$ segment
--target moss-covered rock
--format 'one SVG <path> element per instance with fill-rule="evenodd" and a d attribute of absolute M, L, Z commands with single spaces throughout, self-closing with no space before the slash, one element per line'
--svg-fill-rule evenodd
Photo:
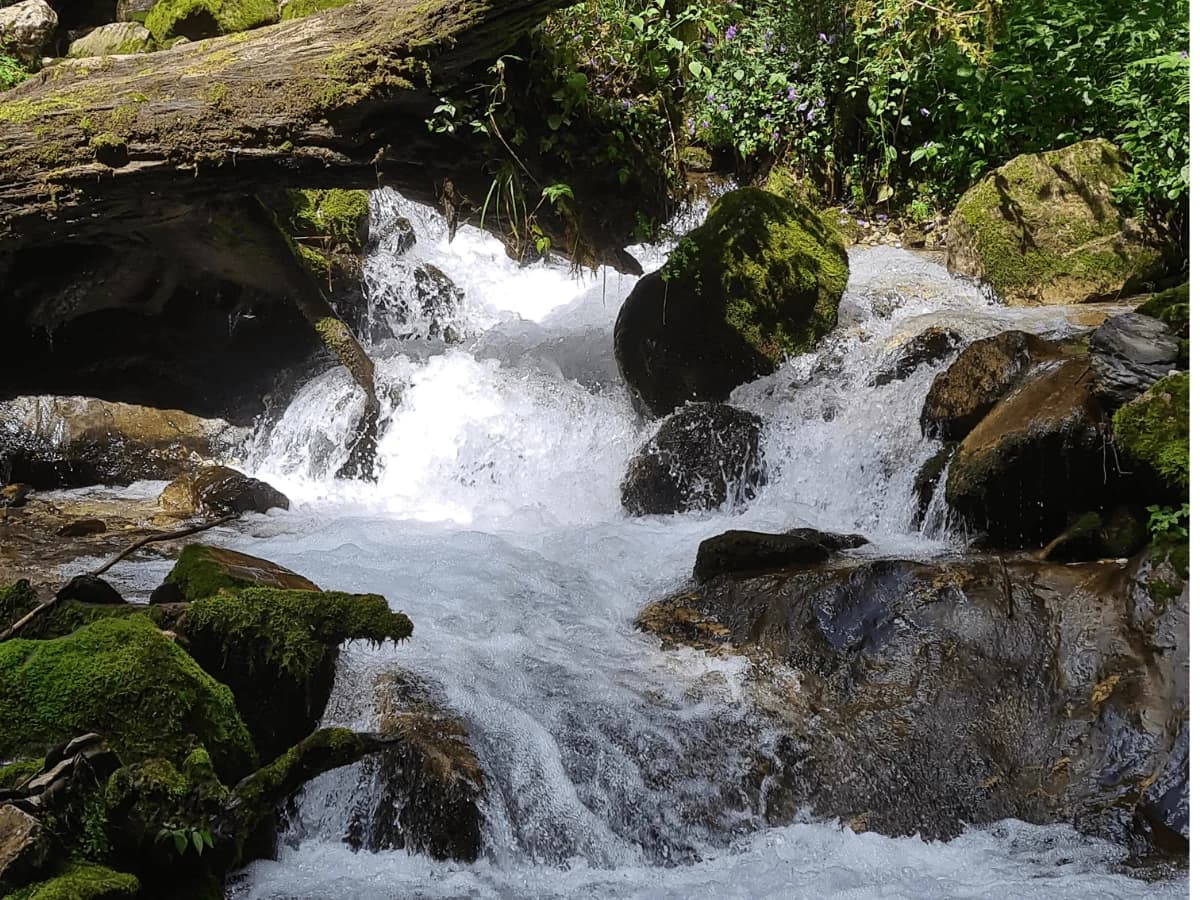
<path fill-rule="evenodd" d="M 987 176 L 963 195 L 951 216 L 947 236 L 948 266 L 952 272 L 984 279 L 1003 302 L 1014 305 L 1033 305 L 1092 302 L 1139 292 L 1155 276 L 1161 253 L 1140 241 L 1111 198 L 1111 190 L 1126 174 L 1118 149 L 1106 140 L 1090 140 L 1051 152 L 1018 156 Z"/>
<path fill-rule="evenodd" d="M 149 52 L 155 49 L 154 41 L 150 32 L 140 24 L 135 22 L 116 22 L 102 26 L 71 42 L 67 55 L 72 58 L 82 58 L 132 54 Z"/>
<path fill-rule="evenodd" d="M 1189 373 L 1178 373 L 1163 378 L 1142 395 L 1119 409 L 1113 416 L 1113 434 L 1119 452 L 1126 458 L 1149 467 L 1164 486 L 1186 495 L 1189 483 Z"/>
<path fill-rule="evenodd" d="M 265 588 L 247 588 L 236 591 L 223 591 L 192 604 L 188 614 L 189 650 L 205 669 L 233 689 L 238 706 L 264 759 L 281 753 L 312 730 L 318 722 L 331 692 L 339 645 L 348 640 L 363 639 L 375 642 L 406 640 L 412 633 L 412 622 L 403 614 L 391 611 L 383 596 Z"/>
<path fill-rule="evenodd" d="M 325 10 L 339 7 L 347 4 L 350 0 L 289 0 L 283 8 L 281 19 L 286 20 L 301 18 Z"/>
<path fill-rule="evenodd" d="M 304 189 L 287 192 L 292 203 L 290 219 L 295 235 L 313 238 L 322 238 L 345 245 L 354 251 L 360 251 L 366 240 L 369 215 L 368 194 L 363 190 L 331 189 L 326 190 Z"/>
<path fill-rule="evenodd" d="M 171 571 L 164 582 L 176 590 L 173 600 L 194 601 L 213 596 L 224 590 L 234 590 L 250 587 L 265 587 L 304 591 L 320 591 L 318 586 L 302 576 L 272 562 L 228 549 L 196 544 L 184 547 Z"/>
<path fill-rule="evenodd" d="M 1176 363 L 1180 369 L 1188 368 L 1189 331 L 1190 311 L 1189 285 L 1185 283 L 1157 293 L 1140 305 L 1135 312 L 1153 317 L 1167 324 L 1181 340 L 1179 358 Z"/>
<path fill-rule="evenodd" d="M 236 709 L 229 689 L 216 681 L 147 618 L 137 615 L 97 620 L 65 637 L 42 641 L 16 639 L 0 644 L 0 758 L 43 753 L 51 746 L 85 732 L 98 731 L 127 763 L 158 756 L 181 761 L 195 745 L 202 743 L 212 752 L 217 769 L 231 776 L 250 770 L 256 757 L 250 735 Z"/>
<path fill-rule="evenodd" d="M 146 16 L 144 24 L 156 40 L 161 43 L 180 36 L 193 40 L 244 31 L 277 22 L 278 16 L 275 0 L 159 0 Z"/>
<path fill-rule="evenodd" d="M 25 887 L 7 895 L 7 900 L 118 900 L 137 897 L 140 887 L 138 879 L 131 875 L 114 871 L 103 866 L 86 863 L 73 863 L 56 876 L 44 881 Z"/>
<path fill-rule="evenodd" d="M 682 238 L 662 269 L 641 279 L 623 305 L 615 327 L 614 340 L 618 365 L 627 383 L 653 413 L 662 416 L 688 400 L 724 400 L 735 386 L 771 371 L 789 356 L 808 351 L 836 325 L 838 305 L 848 277 L 847 255 L 841 239 L 813 210 L 757 188 L 746 188 L 727 193 L 713 207 L 705 223 Z"/>
<path fill-rule="evenodd" d="M 43 763 L 41 759 L 19 759 L 0 767 L 0 789 L 13 789 L 33 775 L 41 771 Z"/>
<path fill-rule="evenodd" d="M 38 599 L 36 593 L 28 580 L 22 579 L 6 587 L 0 587 L 0 630 L 6 629 L 38 605 Z"/>

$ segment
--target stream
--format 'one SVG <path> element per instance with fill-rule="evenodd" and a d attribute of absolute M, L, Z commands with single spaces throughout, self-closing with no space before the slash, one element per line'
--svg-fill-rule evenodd
<path fill-rule="evenodd" d="M 775 530 L 805 526 L 864 533 L 872 543 L 856 553 L 928 557 L 960 551 L 965 541 L 936 502 L 923 522 L 914 522 L 913 479 L 938 446 L 921 436 L 918 420 L 934 365 L 877 388 L 870 384 L 902 343 L 932 325 L 950 326 L 968 341 L 1014 327 L 1062 338 L 1082 330 L 1095 308 L 1002 308 L 928 256 L 886 247 L 854 248 L 837 330 L 811 353 L 736 391 L 730 402 L 764 417 L 769 482 L 745 508 L 634 520 L 621 511 L 619 490 L 626 463 L 656 427 L 635 414 L 612 354 L 612 322 L 635 280 L 610 271 L 579 276 L 560 263 L 517 268 L 495 240 L 467 226 L 449 243 L 439 216 L 384 190 L 372 195 L 373 245 L 363 271 L 372 354 L 386 399 L 376 485 L 335 480 L 361 402 L 346 372 L 333 368 L 305 384 L 286 409 L 259 429 L 240 466 L 285 491 L 293 506 L 207 537 L 297 570 L 328 589 L 381 593 L 414 621 L 414 637 L 398 647 L 346 647 L 324 724 L 373 728 L 373 679 L 390 671 L 416 673 L 465 722 L 487 779 L 483 860 L 468 865 L 403 852 L 355 853 L 343 840 L 350 810 L 361 803 L 357 765 L 329 773 L 306 786 L 289 819 L 278 860 L 258 862 L 235 878 L 230 896 L 244 900 L 296 898 L 953 898 L 1182 897 L 1187 878 L 1147 884 L 1114 870 L 1123 850 L 1060 826 L 1038 827 L 1014 821 L 969 830 L 948 844 L 860 833 L 801 814 L 791 825 L 769 826 L 761 797 L 738 787 L 778 735 L 749 700 L 745 659 L 660 649 L 658 640 L 634 629 L 634 617 L 647 602 L 685 584 L 700 540 L 731 528 Z M 414 270 L 430 263 L 444 272 L 464 294 L 416 295 Z M 170 567 L 166 561 L 141 564 L 132 575 L 143 596 Z M 668 246 L 631 248 L 648 272 L 661 263 Z M 418 243 L 399 254 L 398 216 L 409 219 Z"/>

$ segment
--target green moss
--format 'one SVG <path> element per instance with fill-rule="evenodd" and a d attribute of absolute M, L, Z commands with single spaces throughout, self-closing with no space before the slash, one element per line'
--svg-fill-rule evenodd
<path fill-rule="evenodd" d="M 87 731 L 99 731 L 126 763 L 158 755 L 180 761 L 197 742 L 208 746 L 221 771 L 240 774 L 251 766 L 255 755 L 250 735 L 235 708 L 232 693 L 205 673 L 197 663 L 142 615 L 100 619 L 64 637 L 41 641 L 18 639 L 0 644 L 0 757 L 43 752 L 50 746 Z"/>
<path fill-rule="evenodd" d="M 202 545 L 187 545 L 181 552 L 174 566 L 164 581 L 179 589 L 186 601 L 194 601 L 212 596 L 224 589 L 235 589 L 254 586 L 255 581 L 230 575 L 226 567 L 215 560 L 209 547 Z"/>
<path fill-rule="evenodd" d="M 21 759 L 9 763 L 0 767 L 0 789 L 12 789 L 40 771 L 43 765 L 43 761 L 39 759 Z"/>
<path fill-rule="evenodd" d="M 341 7 L 352 1 L 350 0 L 290 0 L 283 9 L 281 19 L 286 20 L 301 18 L 323 10 Z"/>
<path fill-rule="evenodd" d="M 38 598 L 29 581 L 22 579 L 7 587 L 0 588 L 0 630 L 6 629 L 34 608 L 39 605 Z"/>
<path fill-rule="evenodd" d="M 1182 338 L 1178 364 L 1179 368 L 1189 368 L 1189 326 L 1190 318 L 1189 285 L 1187 283 L 1159 292 L 1143 303 L 1137 308 L 1136 312 L 1156 318 L 1170 326 L 1176 335 Z"/>
<path fill-rule="evenodd" d="M 691 232 L 672 253 L 664 269 L 664 278 L 670 281 L 669 296 L 702 297 L 704 305 L 720 303 L 726 323 L 738 332 L 759 353 L 776 364 L 791 355 L 807 352 L 836 325 L 838 306 L 848 278 L 847 256 L 841 239 L 812 210 L 760 189 L 745 188 L 723 195 L 711 210 L 704 224 Z"/>
<path fill-rule="evenodd" d="M 98 620 L 113 618 L 122 618 L 135 615 L 145 618 L 156 612 L 153 608 L 141 607 L 130 604 L 88 604 L 72 600 L 57 604 L 50 610 L 33 620 L 22 632 L 22 637 L 45 639 L 65 636 Z"/>
<path fill-rule="evenodd" d="M 8 900 L 114 900 L 136 897 L 140 889 L 140 882 L 134 876 L 117 872 L 102 866 L 83 863 L 70 864 L 61 874 L 48 880 L 28 886 L 8 895 Z"/>
<path fill-rule="evenodd" d="M 1186 491 L 1189 483 L 1189 469 L 1188 400 L 1189 378 L 1187 372 L 1163 377 L 1144 394 L 1117 410 L 1113 417 L 1113 433 L 1118 450 L 1128 457 L 1148 465 L 1165 484 Z"/>
<path fill-rule="evenodd" d="M 158 42 L 162 43 L 196 28 L 196 23 L 203 22 L 198 36 L 226 35 L 259 27 L 277 21 L 277 10 L 274 0 L 159 0 L 146 17 L 144 24 Z"/>
<path fill-rule="evenodd" d="M 370 212 L 367 191 L 338 189 L 322 190 L 304 190 L 288 191 L 292 206 L 290 221 L 294 234 L 307 236 L 328 238 L 335 243 L 342 244 L 357 252 L 362 249 L 361 230 Z"/>
<path fill-rule="evenodd" d="M 331 646 L 336 646 L 347 640 L 364 639 L 376 642 L 406 640 L 412 633 L 412 623 L 405 615 L 390 610 L 385 599 L 378 595 L 357 595 L 329 591 L 325 592 L 249 588 L 234 592 L 226 592 L 195 602 L 189 611 L 189 629 L 196 633 L 207 631 L 225 647 L 227 653 L 247 658 L 256 653 L 264 664 L 282 670 L 300 681 L 312 676 Z"/>

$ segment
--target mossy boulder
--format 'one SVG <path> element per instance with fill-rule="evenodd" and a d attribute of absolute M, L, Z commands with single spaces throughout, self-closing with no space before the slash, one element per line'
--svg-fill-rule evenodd
<path fill-rule="evenodd" d="M 1045 366 L 999 401 L 967 435 L 950 463 L 946 483 L 946 502 L 972 530 L 984 536 L 987 545 L 1004 548 L 1043 547 L 1075 518 L 1113 490 L 1106 479 L 1105 452 L 1107 423 L 1087 360 L 1076 357 Z"/>
<path fill-rule="evenodd" d="M 745 188 L 723 195 L 712 208 L 704 224 L 683 237 L 662 269 L 641 279 L 623 305 L 614 330 L 615 357 L 627 385 L 654 415 L 664 415 L 691 400 L 725 400 L 734 387 L 774 370 L 786 357 L 807 352 L 836 325 L 838 306 L 848 278 L 848 262 L 842 239 L 810 208 L 756 188 Z"/>
<path fill-rule="evenodd" d="M 1141 304 L 1135 311 L 1141 314 L 1147 315 L 1166 323 L 1180 339 L 1180 354 L 1176 364 L 1181 368 L 1188 368 L 1189 363 L 1188 356 L 1190 311 L 1189 285 L 1185 283 L 1157 293 Z"/>
<path fill-rule="evenodd" d="M 195 40 L 244 31 L 274 23 L 279 19 L 275 0 L 159 0 L 146 16 L 144 23 L 156 41 L 162 43 L 179 36 Z"/>
<path fill-rule="evenodd" d="M 1119 409 L 1113 416 L 1113 434 L 1117 448 L 1123 459 L 1148 468 L 1166 491 L 1186 497 L 1189 484 L 1189 373 L 1176 373 L 1161 379 L 1142 395 Z"/>
<path fill-rule="evenodd" d="M 119 900 L 136 898 L 140 889 L 140 883 L 136 877 L 98 865 L 80 862 L 70 864 L 59 874 L 46 880 L 22 888 L 6 895 L 7 900 Z"/>
<path fill-rule="evenodd" d="M 137 22 L 115 22 L 94 29 L 82 37 L 70 42 L 67 55 L 72 58 L 84 58 L 132 54 L 149 52 L 155 49 L 153 37 L 147 29 Z"/>
<path fill-rule="evenodd" d="M 287 20 L 305 17 L 314 13 L 346 5 L 350 0 L 290 0 L 283 7 L 281 19 Z"/>
<path fill-rule="evenodd" d="M 985 280 L 1004 304 L 1017 305 L 1071 304 L 1107 300 L 1142 291 L 1158 272 L 1161 252 L 1143 241 L 1133 223 L 1122 216 L 1111 196 L 1111 189 L 1127 175 L 1119 150 L 1105 140 L 1089 140 L 1050 152 L 1019 156 L 992 172 L 965 193 L 950 217 L 946 241 L 949 271 Z"/>
<path fill-rule="evenodd" d="M 224 548 L 195 544 L 184 547 L 164 584 L 172 590 L 165 592 L 156 591 L 151 603 L 166 600 L 181 602 L 194 601 L 213 596 L 224 590 L 233 590 L 249 587 L 264 587 L 306 591 L 320 591 L 319 587 L 308 579 L 270 561 Z"/>
<path fill-rule="evenodd" d="M 8 628 L 27 613 L 39 605 L 36 593 L 28 580 L 22 579 L 6 587 L 0 587 L 0 631 Z"/>
<path fill-rule="evenodd" d="M 230 690 L 205 673 L 198 664 L 143 615 L 102 618 L 66 636 L 51 640 L 14 639 L 0 644 L 0 758 L 42 754 L 51 746 L 91 730 L 104 734 L 112 748 L 128 763 L 155 756 L 181 761 L 195 745 L 203 743 L 211 752 L 218 770 L 228 775 L 243 774 L 253 766 L 256 756 L 249 732 L 238 713 Z"/>
<path fill-rule="evenodd" d="M 410 637 L 413 623 L 401 613 L 391 611 L 383 596 L 266 588 L 245 588 L 234 591 L 225 590 L 191 604 L 186 621 L 190 652 L 208 672 L 232 688 L 238 706 L 264 759 L 281 753 L 315 728 L 330 694 L 340 645 L 347 640 L 398 641 Z"/>
<path fill-rule="evenodd" d="M 157 501 L 162 508 L 181 515 L 207 514 L 216 515 L 239 514 L 249 512 L 265 513 L 272 509 L 289 509 L 290 503 L 286 496 L 265 482 L 224 466 L 210 465 L 185 474 L 176 479 L 163 490 Z"/>

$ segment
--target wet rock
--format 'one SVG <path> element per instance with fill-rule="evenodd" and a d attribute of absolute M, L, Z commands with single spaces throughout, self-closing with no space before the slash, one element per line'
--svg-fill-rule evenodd
<path fill-rule="evenodd" d="M 1074 514 L 1104 496 L 1113 475 L 1106 473 L 1104 456 L 1107 421 L 1094 390 L 1094 380 L 1085 358 L 1050 364 L 998 403 L 963 441 L 951 462 L 946 483 L 946 498 L 950 508 L 960 515 L 969 527 L 986 535 L 988 544 L 999 547 L 1042 546 L 1064 528 Z"/>
<path fill-rule="evenodd" d="M 56 599 L 60 602 L 72 600 L 81 603 L 103 605 L 123 605 L 126 601 L 113 587 L 101 578 L 87 574 L 75 575 L 57 594 Z"/>
<path fill-rule="evenodd" d="M 1062 352 L 1052 344 L 1032 335 L 1018 331 L 1009 331 L 969 344 L 949 368 L 936 376 L 927 395 L 921 415 L 922 433 L 949 441 L 962 440 L 1010 390 L 1034 364 L 1062 357 Z"/>
<path fill-rule="evenodd" d="M 68 49 L 67 56 L 73 58 L 87 58 L 149 52 L 154 49 L 153 39 L 149 31 L 136 22 L 115 22 L 93 29 L 84 36 L 72 41 Z"/>
<path fill-rule="evenodd" d="M 782 569 L 822 562 L 838 551 L 861 546 L 868 541 L 860 535 L 830 534 L 807 528 L 800 528 L 781 534 L 733 530 L 705 540 L 699 546 L 692 576 L 701 583 L 719 575 L 745 574 L 774 569 Z"/>
<path fill-rule="evenodd" d="M 406 216 L 396 215 L 388 225 L 371 231 L 364 248 L 364 255 L 380 252 L 386 252 L 395 256 L 401 256 L 416 246 L 417 240 L 415 230 L 411 222 Z"/>
<path fill-rule="evenodd" d="M 0 805 L 0 884 L 7 884 L 15 887 L 31 881 L 45 867 L 51 856 L 51 839 L 36 818 L 10 804 Z"/>
<path fill-rule="evenodd" d="M 1127 176 L 1118 148 L 1105 140 L 1089 140 L 1050 152 L 1020 156 L 1003 165 L 965 193 L 951 215 L 946 242 L 949 271 L 985 280 L 1003 302 L 1012 305 L 1072 304 L 1106 300 L 1143 291 L 1159 265 L 1160 255 L 1139 232 L 1136 223 L 1121 216 L 1110 190 Z"/>
<path fill-rule="evenodd" d="M 921 526 L 937 494 L 937 489 L 957 447 L 956 443 L 942 445 L 921 467 L 914 480 L 913 493 L 916 500 L 913 521 L 914 529 Z"/>
<path fill-rule="evenodd" d="M 920 834 L 927 839 L 951 838 L 966 826 L 1016 818 L 1035 823 L 1069 822 L 1084 832 L 1122 843 L 1136 853 L 1147 849 L 1138 806 L 1149 810 L 1161 797 L 1186 795 L 1184 767 L 1175 765 L 1188 708 L 1187 591 L 1176 579 L 1151 590 L 1150 558 L 1069 566 L 993 557 L 920 563 L 906 560 L 842 560 L 748 577 L 722 575 L 656 604 L 640 618 L 644 628 L 665 624 L 669 640 L 678 639 L 678 622 L 691 622 L 691 637 L 721 652 L 742 651 L 759 662 L 749 696 L 799 747 L 792 770 L 796 801 L 821 814 L 889 835 Z M 1181 822 L 1181 804 L 1171 799 L 1158 818 Z"/>
<path fill-rule="evenodd" d="M 56 533 L 59 537 L 83 537 L 91 535 L 104 533 L 107 529 L 107 525 L 103 520 L 91 518 L 73 520 L 59 528 Z"/>
<path fill-rule="evenodd" d="M 486 785 L 480 765 L 468 742 L 465 724 L 445 710 L 435 691 L 412 676 L 401 674 L 381 677 L 375 686 L 380 735 L 399 742 L 365 761 L 358 795 L 365 799 L 352 812 L 347 839 L 356 849 L 379 850 L 404 849 L 442 859 L 470 862 L 479 858 L 482 847 L 483 816 L 481 811 Z"/>
<path fill-rule="evenodd" d="M 1126 506 L 1121 506 L 1105 515 L 1092 511 L 1078 517 L 1040 553 L 1041 558 L 1062 562 L 1072 562 L 1111 558 L 1126 558 L 1132 556 L 1146 544 L 1148 536 L 1144 522 Z"/>
<path fill-rule="evenodd" d="M 655 416 L 662 416 L 689 401 L 721 401 L 737 386 L 774 370 L 787 356 L 808 351 L 836 325 L 838 306 L 848 278 L 847 256 L 840 237 L 813 210 L 753 187 L 726 193 L 713 206 L 705 223 L 682 238 L 664 268 L 641 279 L 623 304 L 614 329 L 614 349 L 620 373 L 632 391 Z"/>
<path fill-rule="evenodd" d="M 927 329 L 903 345 L 885 365 L 881 371 L 871 382 L 873 386 L 879 387 L 897 380 L 904 380 L 920 366 L 937 363 L 954 353 L 962 345 L 962 336 L 951 329 L 936 326 Z"/>
<path fill-rule="evenodd" d="M 40 60 L 58 26 L 58 17 L 53 8 L 43 0 L 23 0 L 0 10 L 0 42 L 7 52 L 27 64 L 32 64 Z"/>
<path fill-rule="evenodd" d="M 760 441 L 761 419 L 753 414 L 721 403 L 692 404 L 667 419 L 656 434 L 640 449 L 629 464 L 621 487 L 623 507 L 634 516 L 672 513 L 716 508 L 728 503 L 739 504 L 753 498 L 757 489 L 767 482 Z"/>
<path fill-rule="evenodd" d="M 273 508 L 289 509 L 290 503 L 286 496 L 266 483 L 224 466 L 207 466 L 183 475 L 164 488 L 158 499 L 159 505 L 164 509 L 180 515 L 224 515 L 250 512 L 265 513 Z"/>
<path fill-rule="evenodd" d="M 1142 395 L 1118 409 L 1113 416 L 1113 439 L 1121 460 L 1133 468 L 1140 481 L 1143 496 L 1139 499 L 1178 503 L 1186 499 L 1190 476 L 1189 401 L 1190 377 L 1188 373 L 1177 373 L 1161 379 Z"/>
<path fill-rule="evenodd" d="M 1180 342 L 1170 325 L 1149 316 L 1132 313 L 1109 318 L 1092 335 L 1089 342 L 1089 359 L 1102 396 L 1113 408 L 1134 399 L 1171 371 L 1178 359 Z"/>
<path fill-rule="evenodd" d="M 307 578 L 273 562 L 229 549 L 197 544 L 183 547 L 164 583 L 176 589 L 181 601 L 192 601 L 212 596 L 222 590 L 236 590 L 247 587 L 263 587 L 287 590 L 320 591 L 319 587 Z"/>
<path fill-rule="evenodd" d="M 7 508 L 19 508 L 24 506 L 32 489 L 28 484 L 9 484 L 0 488 L 0 507 Z"/>
<path fill-rule="evenodd" d="M 203 419 L 178 410 L 164 410 L 84 397 L 31 396 L 0 402 L 0 456 L 6 457 L 11 468 L 10 478 L 42 489 L 97 484 L 126 484 L 136 480 L 174 478 L 206 458 L 223 454 L 245 439 L 247 431 L 217 419 Z"/>

